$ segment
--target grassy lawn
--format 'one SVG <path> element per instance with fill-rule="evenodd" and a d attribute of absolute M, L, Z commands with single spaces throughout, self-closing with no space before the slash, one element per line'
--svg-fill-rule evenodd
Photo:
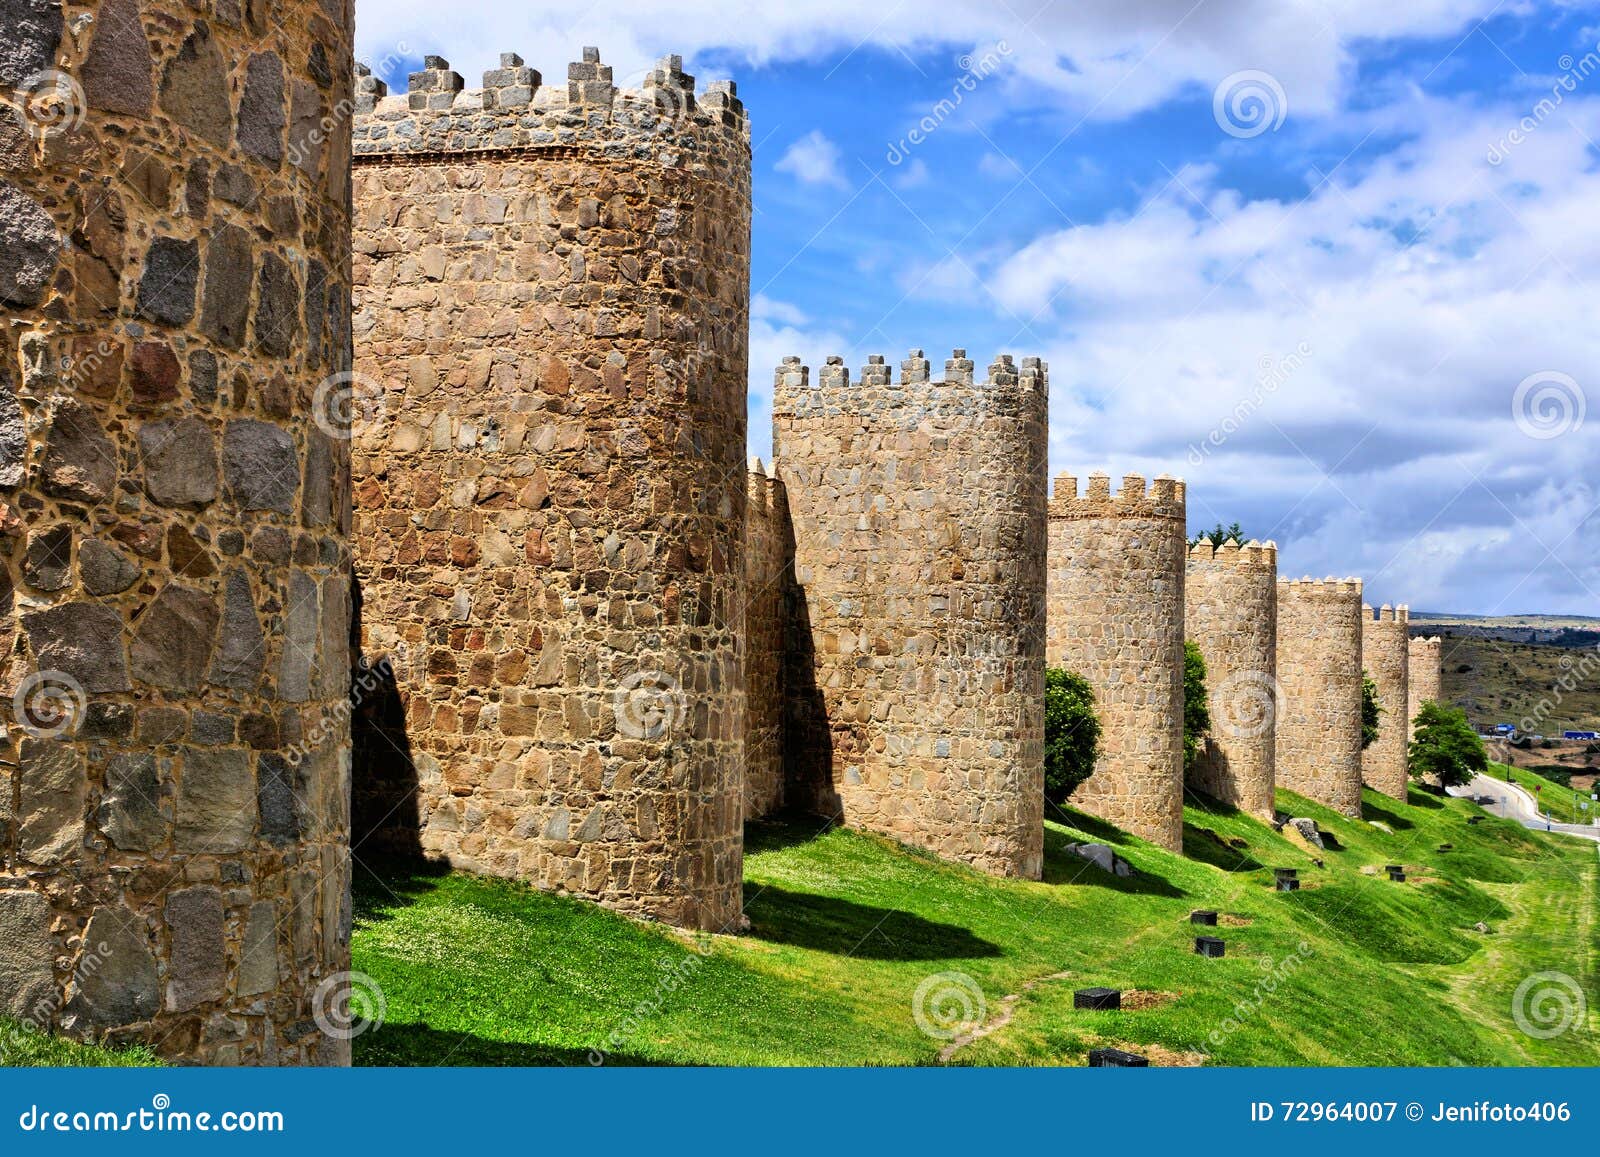
<path fill-rule="evenodd" d="M 139 1067 L 159 1065 L 160 1061 L 145 1047 L 109 1048 L 85 1044 L 35 1031 L 15 1021 L 0 1016 L 0 1065 L 8 1067 Z"/>
<path fill-rule="evenodd" d="M 1477 806 L 1414 791 L 1405 805 L 1368 792 L 1364 820 L 1350 820 L 1280 791 L 1279 810 L 1313 819 L 1331 838 L 1324 852 L 1309 848 L 1240 813 L 1194 800 L 1186 812 L 1186 857 L 1174 856 L 1072 811 L 1047 824 L 1044 881 L 994 880 L 859 832 L 821 831 L 813 820 L 749 825 L 745 899 L 752 930 L 740 936 L 683 935 L 519 885 L 394 864 L 358 876 L 354 966 L 378 980 L 388 999 L 387 1023 L 354 1041 L 359 1064 L 933 1064 L 950 1042 L 921 1032 L 913 1012 L 918 986 L 935 991 L 926 1010 L 983 1005 L 990 1033 L 955 1050 L 953 1064 L 1079 1064 L 1097 1044 L 1125 1044 L 1169 1064 L 1600 1064 L 1596 1016 L 1598 866 L 1594 843 L 1534 833 L 1493 817 L 1467 825 Z M 1512 1023 L 1512 994 L 1527 975 L 1551 969 L 1569 974 L 1591 996 L 1588 1023 L 1548 1040 L 1525 1036 Z M 1069 855 L 1066 843 L 1087 838 L 1112 844 L 1138 871 L 1117 879 Z M 1117 1014 L 1072 1010 L 1072 989 L 1099 985 L 1123 989 L 1130 1008 Z M 1224 937 L 1226 957 L 1206 960 L 1191 950 L 1196 931 Z M 1274 892 L 1271 867 L 1300 867 L 1302 891 Z M 1224 925 L 1200 930 L 1187 922 L 1191 908 L 1219 908 Z M 1405 863 L 1409 880 L 1391 883 L 1380 867 Z"/>

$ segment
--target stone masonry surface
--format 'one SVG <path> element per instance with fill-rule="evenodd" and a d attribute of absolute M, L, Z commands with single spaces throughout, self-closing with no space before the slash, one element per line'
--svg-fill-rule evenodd
<path fill-rule="evenodd" d="M 1186 563 L 1185 484 L 1162 476 L 1148 485 L 1142 475 L 1125 475 L 1120 492 L 1113 496 L 1108 475 L 1091 474 L 1086 494 L 1080 496 L 1075 476 L 1060 474 L 1049 504 L 1048 664 L 1073 671 L 1091 683 L 1102 734 L 1095 772 L 1073 792 L 1070 803 L 1165 848 L 1182 850 L 1184 589 Z"/>
<path fill-rule="evenodd" d="M 1211 731 L 1187 776 L 1191 787 L 1257 816 L 1271 819 L 1275 813 L 1274 735 L 1279 699 L 1276 665 L 1277 603 L 1276 544 L 1226 542 L 1219 548 L 1204 539 L 1189 549 L 1185 581 L 1185 635 L 1199 646 L 1206 663 Z"/>
<path fill-rule="evenodd" d="M 786 803 L 785 723 L 790 609 L 793 598 L 793 531 L 789 524 L 787 494 L 781 481 L 769 474 L 758 458 L 754 460 L 748 478 L 746 530 L 744 548 L 745 584 L 742 645 L 745 677 L 744 803 L 746 819 L 759 819 L 776 811 Z"/>
<path fill-rule="evenodd" d="M 1408 743 L 1414 737 L 1416 715 L 1425 701 L 1442 702 L 1442 639 L 1437 636 L 1427 637 L 1413 637 L 1408 640 Z"/>
<path fill-rule="evenodd" d="M 1362 612 L 1362 661 L 1365 672 L 1374 682 L 1380 710 L 1378 738 L 1363 751 L 1363 779 L 1369 787 L 1402 801 L 1407 798 L 1407 747 L 1409 740 L 1408 607 L 1384 604 L 1374 618 L 1371 606 L 1364 606 Z"/>
<path fill-rule="evenodd" d="M 931 381 L 929 362 L 915 349 L 902 364 L 898 383 L 882 357 L 872 357 L 854 384 L 840 357 L 829 357 L 814 386 L 799 358 L 787 358 L 775 373 L 774 423 L 775 470 L 785 487 L 793 530 L 795 586 L 786 692 L 789 707 L 786 766 L 790 802 L 997 874 L 1039 878 L 1042 866 L 1042 797 L 1047 375 L 1039 359 L 998 359 L 982 382 L 962 349 L 947 360 L 942 381 Z"/>
<path fill-rule="evenodd" d="M 1275 771 L 1277 784 L 1349 816 L 1360 816 L 1362 775 L 1361 718 L 1362 582 L 1355 578 L 1318 580 L 1306 579 L 1278 581 L 1277 672 L 1282 695 L 1276 736 Z"/>
<path fill-rule="evenodd" d="M 596 50 L 588 49 L 555 87 L 511 53 L 471 91 L 445 61 L 429 57 L 405 96 L 388 97 L 377 78 L 361 75 L 355 133 L 355 265 L 359 387 L 369 398 L 355 434 L 356 536 L 363 650 L 395 684 L 361 712 L 356 733 L 358 836 L 442 856 L 461 868 L 510 877 L 680 925 L 725 931 L 741 920 L 744 704 L 742 662 L 750 213 L 749 128 L 731 82 L 700 92 L 670 57 L 634 93 L 617 89 Z"/>
<path fill-rule="evenodd" d="M 349 1045 L 319 1031 L 312 1000 L 319 984 L 348 970 L 349 906 L 347 689 L 349 678 L 348 446 L 313 416 L 321 382 L 349 369 L 348 191 L 352 13 L 349 0 L 282 0 L 274 5 L 166 0 L 0 0 L 0 92 L 32 94 L 0 122 L 0 525 L 5 751 L 0 761 L 0 1013 L 43 1029 L 116 1042 L 144 1041 L 172 1060 L 220 1064 L 346 1063 Z"/>

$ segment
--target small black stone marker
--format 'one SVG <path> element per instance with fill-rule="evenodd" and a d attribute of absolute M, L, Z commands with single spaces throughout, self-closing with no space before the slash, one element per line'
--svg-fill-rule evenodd
<path fill-rule="evenodd" d="M 1281 876 L 1276 879 L 1276 890 L 1282 892 L 1290 892 L 1298 890 L 1300 886 L 1300 881 L 1292 876 Z"/>
<path fill-rule="evenodd" d="M 1405 882 L 1406 878 L 1406 874 L 1401 866 L 1389 866 L 1387 870 L 1391 881 L 1396 882 Z"/>
<path fill-rule="evenodd" d="M 1277 878 L 1296 878 L 1298 873 L 1298 868 L 1274 868 L 1274 873 Z"/>
<path fill-rule="evenodd" d="M 1074 993 L 1074 1008 L 1094 1010 L 1120 1010 L 1121 991 L 1102 987 L 1077 990 Z"/>
<path fill-rule="evenodd" d="M 1385 870 L 1390 873 L 1400 872 L 1404 872 L 1404 865 L 1396 864 L 1385 865 Z"/>
<path fill-rule="evenodd" d="M 1225 943 L 1222 939 L 1215 937 L 1200 936 L 1195 938 L 1193 951 L 1206 957 L 1215 958 L 1223 957 L 1225 952 Z"/>
<path fill-rule="evenodd" d="M 1099 1048 L 1090 1050 L 1088 1061 L 1088 1067 L 1149 1067 L 1148 1059 L 1142 1056 L 1113 1048 Z"/>
<path fill-rule="evenodd" d="M 1483 816 L 1474 815 L 1467 818 L 1467 825 L 1475 825 L 1483 821 Z"/>
<path fill-rule="evenodd" d="M 1443 843 L 1438 846 L 1438 850 L 1442 852 L 1447 852 L 1453 850 L 1453 845 L 1450 843 Z"/>
<path fill-rule="evenodd" d="M 1218 922 L 1218 912 L 1211 910 L 1195 910 L 1190 913 L 1190 920 L 1191 924 L 1215 926 Z"/>

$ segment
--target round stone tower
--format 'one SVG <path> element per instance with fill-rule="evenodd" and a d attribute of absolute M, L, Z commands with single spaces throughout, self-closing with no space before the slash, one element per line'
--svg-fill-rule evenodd
<path fill-rule="evenodd" d="M 1362 693 L 1362 583 L 1358 578 L 1315 580 L 1278 580 L 1277 669 L 1281 695 L 1276 737 L 1275 768 L 1277 784 L 1349 816 L 1360 816 L 1362 776 L 1361 719 Z"/>
<path fill-rule="evenodd" d="M 1438 636 L 1428 637 L 1416 637 L 1408 639 L 1408 745 L 1415 732 L 1415 719 L 1423 703 L 1431 701 L 1443 704 L 1442 677 L 1442 639 Z"/>
<path fill-rule="evenodd" d="M 146 0 L 3 0 L 0 90 L 20 100 L 0 116 L 0 296 L 8 323 L 0 335 L 0 544 L 4 550 L 5 753 L 0 772 L 0 1015 L 82 1037 L 146 1042 L 174 1061 L 222 1064 L 342 1062 L 349 1043 L 323 1032 L 349 966 L 347 686 L 349 682 L 348 447 L 317 407 L 349 370 L 348 175 L 352 11 L 348 0 L 286 0 L 274 6 Z"/>
<path fill-rule="evenodd" d="M 1274 815 L 1274 737 L 1279 700 L 1276 660 L 1277 613 L 1276 544 L 1227 540 L 1219 549 L 1204 539 L 1189 549 L 1185 581 L 1185 635 L 1199 646 L 1206 664 L 1211 731 L 1186 777 L 1191 786 L 1233 806 L 1267 819 Z"/>
<path fill-rule="evenodd" d="M 511 53 L 472 90 L 437 56 L 394 98 L 370 74 L 359 77 L 354 166 L 357 309 L 356 528 L 363 650 L 393 669 L 393 697 L 361 712 L 356 734 L 360 835 L 675 924 L 724 931 L 741 921 L 743 524 L 746 507 L 746 394 L 751 202 L 749 127 L 730 81 L 699 94 L 677 57 L 666 58 L 639 91 L 617 90 L 596 49 L 553 86 Z"/>
<path fill-rule="evenodd" d="M 1374 619 L 1371 606 L 1362 607 L 1362 663 L 1364 671 L 1374 681 L 1380 712 L 1377 739 L 1363 751 L 1363 781 L 1375 790 L 1402 801 L 1407 799 L 1407 747 L 1409 740 L 1409 682 L 1408 607 L 1384 604 Z"/>
<path fill-rule="evenodd" d="M 898 383 L 881 356 L 871 358 L 854 384 L 840 357 L 829 357 L 814 387 L 807 368 L 791 357 L 777 369 L 774 402 L 775 464 L 788 496 L 797 586 L 786 689 L 790 801 L 998 875 L 1038 878 L 1042 870 L 1044 594 L 1047 374 L 1039 359 L 1000 357 L 977 382 L 973 362 L 958 348 L 936 382 L 920 349 L 903 362 Z"/>
<path fill-rule="evenodd" d="M 1076 672 L 1091 684 L 1102 732 L 1096 770 L 1070 797 L 1073 805 L 1174 852 L 1182 848 L 1184 595 L 1186 562 L 1185 483 L 1161 476 L 1148 486 L 1142 475 L 1125 475 L 1120 493 L 1113 496 L 1109 477 L 1097 473 L 1089 477 L 1087 493 L 1080 496 L 1076 477 L 1059 474 L 1049 506 L 1048 665 Z"/>

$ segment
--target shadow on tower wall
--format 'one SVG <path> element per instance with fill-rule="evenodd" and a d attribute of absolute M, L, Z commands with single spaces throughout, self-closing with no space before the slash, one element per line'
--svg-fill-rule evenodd
<path fill-rule="evenodd" d="M 806 598 L 795 572 L 795 544 L 792 522 L 786 512 L 780 523 L 783 528 L 785 638 L 783 756 L 784 786 L 783 811 L 839 819 L 843 806 L 833 782 L 833 740 L 822 691 L 817 681 L 816 649 Z"/>
<path fill-rule="evenodd" d="M 405 706 L 394 667 L 394 657 L 386 654 L 368 655 L 361 651 L 363 603 L 360 581 L 352 574 L 351 607 L 352 654 L 357 656 L 351 687 L 351 849 L 359 857 L 363 852 L 410 859 L 423 859 L 418 775 L 406 729 Z"/>

